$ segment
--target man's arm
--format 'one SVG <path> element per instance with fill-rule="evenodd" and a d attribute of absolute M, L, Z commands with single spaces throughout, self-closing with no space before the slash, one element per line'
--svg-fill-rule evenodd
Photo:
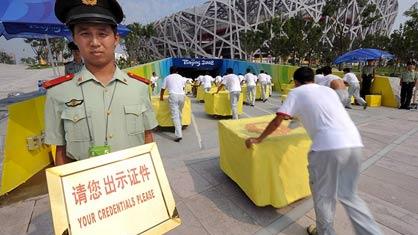
<path fill-rule="evenodd" d="M 58 166 L 66 164 L 75 161 L 72 159 L 67 157 L 66 152 L 66 147 L 65 145 L 63 146 L 56 146 L 56 150 L 55 165 Z"/>
<path fill-rule="evenodd" d="M 165 99 L 163 98 L 164 96 L 165 89 L 161 89 L 160 94 L 160 100 L 162 101 Z"/>
<path fill-rule="evenodd" d="M 220 84 L 222 85 L 218 86 L 218 88 L 215 94 L 218 94 L 221 89 L 222 91 L 222 89 L 224 86 L 224 84 Z"/>
<path fill-rule="evenodd" d="M 271 121 L 260 136 L 256 138 L 248 138 L 245 143 L 247 147 L 247 148 L 251 148 L 252 145 L 260 143 L 271 134 L 280 126 L 282 122 L 286 117 L 286 116 L 281 114 L 277 114 L 275 118 Z"/>
<path fill-rule="evenodd" d="M 144 143 L 146 144 L 154 142 L 153 135 L 151 130 L 146 130 L 144 133 Z"/>

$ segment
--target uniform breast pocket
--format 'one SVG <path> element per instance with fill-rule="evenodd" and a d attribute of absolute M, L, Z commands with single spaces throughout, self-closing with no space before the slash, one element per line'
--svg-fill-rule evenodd
<path fill-rule="evenodd" d="M 125 117 L 127 132 L 130 135 L 134 135 L 145 132 L 144 131 L 144 119 L 143 114 L 146 110 L 146 106 L 139 104 L 135 105 L 125 105 L 124 108 L 125 113 Z"/>
<path fill-rule="evenodd" d="M 89 129 L 92 133 L 92 128 L 91 115 L 87 111 L 87 116 L 83 107 L 77 107 L 71 108 L 64 109 L 62 113 L 61 118 L 63 120 L 65 133 L 65 138 L 67 142 L 88 141 L 90 140 Z M 86 123 L 89 122 L 89 124 Z"/>

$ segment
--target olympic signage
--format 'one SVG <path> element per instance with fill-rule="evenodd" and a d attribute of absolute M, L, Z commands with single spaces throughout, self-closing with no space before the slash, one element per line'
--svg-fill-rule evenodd
<path fill-rule="evenodd" d="M 211 59 L 191 58 L 174 58 L 173 61 L 173 66 L 179 68 L 192 68 L 202 70 L 212 70 L 219 69 L 222 65 L 223 60 L 217 59 Z"/>
<path fill-rule="evenodd" d="M 165 172 L 155 143 L 146 145 L 57 167 L 51 168 L 46 171 L 51 208 L 53 219 L 55 234 L 64 234 L 68 229 L 68 234 L 160 234 L 166 232 L 180 224 L 180 220 Z"/>

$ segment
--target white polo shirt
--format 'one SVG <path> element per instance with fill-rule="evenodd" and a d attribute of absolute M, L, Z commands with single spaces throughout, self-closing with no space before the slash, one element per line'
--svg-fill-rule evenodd
<path fill-rule="evenodd" d="M 316 74 L 314 78 L 315 83 L 319 85 L 325 85 L 325 76 L 322 74 Z"/>
<path fill-rule="evenodd" d="M 292 117 L 296 117 L 300 119 L 313 142 L 311 148 L 314 151 L 324 151 L 348 148 L 363 147 L 361 138 L 357 128 L 346 111 L 335 91 L 330 88 L 316 84 L 307 84 L 296 88 L 291 91 L 284 103 L 278 110 L 278 114 L 283 114 Z"/>
<path fill-rule="evenodd" d="M 349 84 L 359 84 L 359 81 L 355 74 L 350 72 L 351 73 L 346 73 L 343 78 L 343 80 L 347 82 Z"/>
<path fill-rule="evenodd" d="M 245 77 L 245 79 L 247 86 L 256 86 L 257 79 L 257 75 L 256 77 L 255 75 L 251 73 L 247 73 L 244 77 Z"/>
<path fill-rule="evenodd" d="M 157 82 L 158 78 L 158 76 L 152 76 L 150 80 L 152 84 L 155 84 Z"/>
<path fill-rule="evenodd" d="M 212 76 L 208 75 L 204 75 L 203 77 L 202 75 L 202 83 L 204 88 L 211 88 L 212 84 L 212 83 L 214 80 Z"/>
<path fill-rule="evenodd" d="M 222 81 L 222 77 L 220 76 L 216 76 L 215 81 L 217 83 L 221 83 Z"/>
<path fill-rule="evenodd" d="M 268 75 L 264 73 L 262 73 L 258 75 L 258 81 L 262 84 L 266 84 L 268 81 L 268 77 L 267 77 Z"/>
<path fill-rule="evenodd" d="M 185 94 L 184 89 L 187 79 L 178 74 L 169 74 L 164 80 L 162 85 L 162 89 L 166 89 L 168 90 L 170 94 L 174 94 L 183 95 Z"/>
<path fill-rule="evenodd" d="M 331 85 L 331 83 L 332 81 L 342 79 L 338 76 L 333 74 L 328 74 L 330 75 L 326 75 L 324 78 L 324 84 L 320 84 L 322 85 L 330 87 Z"/>
<path fill-rule="evenodd" d="M 223 78 L 222 84 L 226 86 L 227 90 L 230 92 L 239 92 L 241 91 L 241 87 L 240 83 L 239 78 L 237 75 L 233 74 L 227 74 L 229 75 L 225 75 Z"/>

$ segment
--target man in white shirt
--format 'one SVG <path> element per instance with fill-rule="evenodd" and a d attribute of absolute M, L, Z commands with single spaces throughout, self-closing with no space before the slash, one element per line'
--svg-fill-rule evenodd
<path fill-rule="evenodd" d="M 309 166 L 308 166 L 311 190 L 313 198 L 317 227 L 311 226 L 307 229 L 309 234 L 336 235 L 333 225 L 335 214 L 336 199 L 338 199 L 344 207 L 354 227 L 357 234 L 368 235 L 382 235 L 369 210 L 364 202 L 357 194 L 357 186 L 362 158 L 362 141 L 358 130 L 340 102 L 336 93 L 330 88 L 314 84 L 314 74 L 311 68 L 303 67 L 295 71 L 294 76 L 296 88 L 291 91 L 284 103 L 279 109 L 276 116 L 270 123 L 259 137 L 246 139 L 246 144 L 248 148 L 261 142 L 278 128 L 283 120 L 295 117 L 300 119 L 313 142 L 308 156 Z"/>
<path fill-rule="evenodd" d="M 212 81 L 213 83 L 214 79 L 212 76 L 211 77 L 207 71 L 206 74 L 201 78 L 202 80 L 202 84 L 205 91 L 206 92 L 210 92 L 212 85 Z"/>
<path fill-rule="evenodd" d="M 159 78 L 154 71 L 153 73 L 152 71 L 152 75 L 150 79 L 151 83 L 152 91 L 152 95 L 155 95 L 156 94 L 156 90 L 155 88 L 157 84 L 157 82 Z"/>
<path fill-rule="evenodd" d="M 216 86 L 219 86 L 221 84 L 222 80 L 222 76 L 219 76 L 219 75 L 215 77 L 215 82 Z"/>
<path fill-rule="evenodd" d="M 256 95 L 256 90 L 257 76 L 251 73 L 251 69 L 249 68 L 245 71 L 247 72 L 244 77 L 247 85 L 247 104 L 253 106 L 255 105 Z"/>
<path fill-rule="evenodd" d="M 349 96 L 348 101 L 345 107 L 351 109 L 351 98 L 353 95 L 355 99 L 359 105 L 363 106 L 363 110 L 367 108 L 367 104 L 365 100 L 361 97 L 360 96 L 360 84 L 358 79 L 354 73 L 352 73 L 350 68 L 344 68 L 343 71 L 345 75 L 344 75 L 343 79 L 345 83 L 349 86 L 348 89 Z"/>
<path fill-rule="evenodd" d="M 270 75 L 266 73 L 267 77 L 267 87 L 269 91 L 269 95 L 271 98 L 272 94 L 272 90 L 273 86 L 272 83 L 272 79 L 271 75 Z"/>
<path fill-rule="evenodd" d="M 171 116 L 174 124 L 175 130 L 175 137 L 174 141 L 179 142 L 182 138 L 182 118 L 181 116 L 185 100 L 185 93 L 184 89 L 185 85 L 188 80 L 177 73 L 179 71 L 174 67 L 170 67 L 170 74 L 164 80 L 162 84 L 160 96 L 160 100 L 163 101 L 164 93 L 166 89 L 169 91 L 169 97 L 168 101 L 171 112 Z"/>
<path fill-rule="evenodd" d="M 325 66 L 322 70 L 324 74 L 324 80 L 325 86 L 327 86 L 333 89 L 337 94 L 342 104 L 345 106 L 350 102 L 347 88 L 343 81 L 339 76 L 335 75 L 332 74 L 332 68 L 329 66 Z"/>
<path fill-rule="evenodd" d="M 241 91 L 241 85 L 239 79 L 239 77 L 233 73 L 233 69 L 229 67 L 226 71 L 227 75 L 224 76 L 221 84 L 218 88 L 216 95 L 221 90 L 223 86 L 225 86 L 229 92 L 230 96 L 230 101 L 232 113 L 232 118 L 234 119 L 238 119 L 238 103 Z"/>
<path fill-rule="evenodd" d="M 321 85 L 325 85 L 326 83 L 325 76 L 323 74 L 322 68 L 318 68 L 316 71 L 316 74 L 314 78 L 316 84 Z"/>
<path fill-rule="evenodd" d="M 259 75 L 258 76 L 258 81 L 261 85 L 261 93 L 262 91 L 261 97 L 264 103 L 265 102 L 267 101 L 267 91 L 268 79 L 267 74 L 265 74 L 263 70 L 261 70 Z"/>

